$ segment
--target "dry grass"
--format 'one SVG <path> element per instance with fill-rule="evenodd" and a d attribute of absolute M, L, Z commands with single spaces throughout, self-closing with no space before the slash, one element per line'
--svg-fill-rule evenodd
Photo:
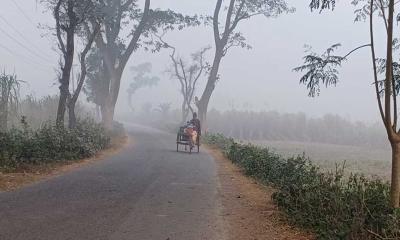
<path fill-rule="evenodd" d="M 122 137 L 118 138 L 112 139 L 111 143 L 111 147 L 106 150 L 100 152 L 93 157 L 76 161 L 70 161 L 32 166 L 25 166 L 19 169 L 12 173 L 0 173 L 0 191 L 11 191 L 36 182 L 43 180 L 71 171 L 75 169 L 91 163 L 95 161 L 101 160 L 120 151 L 123 147 L 127 145 L 129 141 L 128 137 Z"/>
<path fill-rule="evenodd" d="M 315 143 L 275 141 L 258 141 L 254 142 L 251 142 L 257 145 L 268 147 L 284 157 L 290 157 L 305 153 L 312 161 L 323 169 L 330 170 L 335 169 L 336 164 L 342 165 L 345 161 L 347 172 L 362 173 L 368 176 L 377 176 L 381 178 L 388 179 L 390 178 L 391 168 L 391 151 L 388 145 L 387 149 L 368 147 L 363 147 L 340 145 Z"/>

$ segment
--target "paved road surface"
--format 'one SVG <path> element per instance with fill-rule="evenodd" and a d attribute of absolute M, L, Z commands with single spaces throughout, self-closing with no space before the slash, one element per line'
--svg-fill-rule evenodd
<path fill-rule="evenodd" d="M 212 158 L 206 153 L 195 154 L 175 153 L 175 136 L 148 128 L 133 126 L 128 129 L 133 140 L 129 146 L 117 155 L 63 175 L 22 189 L 15 192 L 0 193 L 0 240 L 74 240 L 87 239 L 100 240 L 104 239 L 117 240 L 219 240 L 224 238 L 220 231 L 223 227 L 219 218 L 219 201 L 217 195 L 216 167 Z"/>

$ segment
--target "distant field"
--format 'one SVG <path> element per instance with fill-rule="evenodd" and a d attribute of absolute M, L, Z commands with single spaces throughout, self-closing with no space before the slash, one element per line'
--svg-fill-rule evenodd
<path fill-rule="evenodd" d="M 391 152 L 389 147 L 385 149 L 362 147 L 339 145 L 314 143 L 275 141 L 253 141 L 254 144 L 268 147 L 281 155 L 287 157 L 296 156 L 305 153 L 314 162 L 323 169 L 330 170 L 335 169 L 335 164 L 342 164 L 345 160 L 347 171 L 362 173 L 369 176 L 378 176 L 389 180 L 391 171 Z"/>

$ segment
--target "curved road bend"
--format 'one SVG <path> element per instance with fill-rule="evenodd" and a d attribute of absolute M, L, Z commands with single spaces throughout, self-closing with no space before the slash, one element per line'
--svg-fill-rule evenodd
<path fill-rule="evenodd" d="M 215 161 L 206 153 L 195 154 L 175 153 L 175 136 L 149 128 L 135 126 L 127 127 L 133 143 L 117 154 L 109 158 L 57 177 L 29 186 L 17 191 L 0 193 L 0 240 L 106 240 L 220 240 L 224 239 L 223 228 L 219 214 L 219 202 L 217 194 L 217 181 Z"/>

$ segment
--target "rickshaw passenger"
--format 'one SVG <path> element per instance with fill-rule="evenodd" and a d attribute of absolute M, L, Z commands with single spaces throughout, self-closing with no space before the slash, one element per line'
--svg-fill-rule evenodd
<path fill-rule="evenodd" d="M 198 136 L 202 135 L 201 134 L 201 128 L 200 121 L 197 117 L 197 113 L 193 113 L 193 117 L 192 120 L 189 121 L 188 124 L 185 129 L 185 133 L 190 136 L 190 146 L 191 148 L 195 145 L 197 144 Z"/>

